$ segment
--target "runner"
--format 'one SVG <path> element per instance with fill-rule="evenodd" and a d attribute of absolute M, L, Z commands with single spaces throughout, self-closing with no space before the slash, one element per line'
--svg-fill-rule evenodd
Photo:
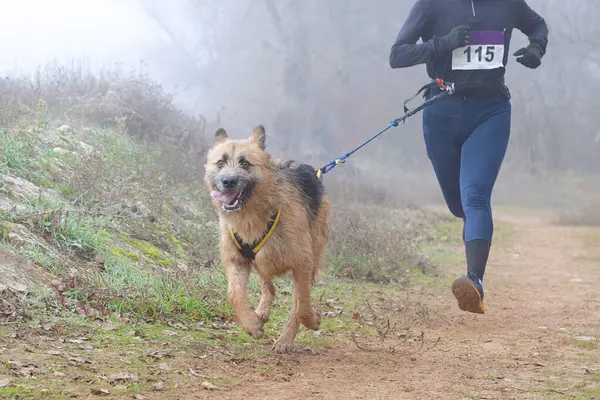
<path fill-rule="evenodd" d="M 456 92 L 426 108 L 423 113 L 423 127 L 426 149 L 448 208 L 457 217 L 463 219 L 463 238 L 466 254 L 467 274 L 453 281 L 452 290 L 462 311 L 484 314 L 483 279 L 493 237 L 493 223 L 491 205 L 491 194 L 508 145 L 511 125 L 511 110 L 510 93 L 504 81 L 505 69 L 509 55 L 510 42 L 513 29 L 517 29 L 528 36 L 530 44 L 514 53 L 517 61 L 526 67 L 534 69 L 540 66 L 548 44 L 548 29 L 545 20 L 523 0 L 416 0 L 392 47 L 389 60 L 391 68 L 404 68 L 426 63 L 427 74 L 433 79 L 439 78 L 456 84 Z M 436 94 L 438 89 L 430 89 L 425 95 L 427 99 Z M 420 37 L 423 43 L 416 44 Z"/>

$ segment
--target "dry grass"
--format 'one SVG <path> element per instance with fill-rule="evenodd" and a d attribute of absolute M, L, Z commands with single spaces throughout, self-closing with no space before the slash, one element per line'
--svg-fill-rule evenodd
<path fill-rule="evenodd" d="M 582 226 L 600 227 L 600 203 L 595 203 L 572 210 L 564 211 L 558 215 L 557 223 L 561 225 Z"/>
<path fill-rule="evenodd" d="M 186 177 L 190 176 L 189 167 L 203 158 L 207 147 L 204 134 L 206 122 L 202 116 L 191 116 L 176 107 L 173 102 L 173 96 L 165 92 L 161 86 L 139 72 L 124 72 L 120 70 L 105 70 L 95 74 L 82 63 L 75 63 L 70 67 L 51 65 L 37 71 L 33 77 L 16 77 L 0 79 L 0 126 L 5 127 L 24 121 L 28 123 L 36 119 L 42 129 L 54 120 L 80 127 L 89 125 L 113 129 L 123 129 L 131 136 L 144 142 L 159 143 L 170 157 L 169 167 L 172 172 L 176 171 Z M 39 113 L 39 105 L 43 103 L 48 115 Z"/>
<path fill-rule="evenodd" d="M 28 223 L 30 214 L 43 213 L 44 219 L 35 220 L 33 227 L 41 242 L 22 246 L 5 243 L 33 262 L 60 275 L 68 289 L 60 292 L 59 303 L 79 313 L 82 303 L 101 314 L 116 313 L 150 320 L 189 317 L 213 318 L 231 313 L 225 299 L 226 284 L 217 259 L 218 229 L 216 215 L 208 201 L 209 197 L 199 179 L 203 174 L 204 155 L 206 150 L 203 119 L 186 116 L 174 107 L 169 96 L 158 86 L 141 76 L 107 72 L 96 76 L 80 68 L 49 67 L 32 79 L 0 80 L 0 100 L 5 106 L 0 112 L 1 134 L 0 173 L 19 176 L 57 194 L 53 201 L 35 202 L 25 199 L 18 214 L 0 214 L 6 223 Z M 431 239 L 428 234 L 436 221 L 405 204 L 401 197 L 357 174 L 337 172 L 324 181 L 333 203 L 328 263 L 325 267 L 327 279 L 348 278 L 384 282 L 407 277 L 407 270 L 429 273 L 432 266 L 421 253 L 420 245 Z M 66 122 L 73 128 L 56 129 Z"/>
<path fill-rule="evenodd" d="M 364 279 L 380 282 L 386 282 L 406 276 L 408 271 L 417 268 L 422 274 L 431 272 L 433 265 L 423 256 L 420 246 L 427 241 L 432 239 L 429 233 L 435 221 L 423 213 L 412 210 L 402 210 L 363 205 L 351 207 L 337 208 L 330 219 L 329 265 L 333 274 L 356 279 Z"/>

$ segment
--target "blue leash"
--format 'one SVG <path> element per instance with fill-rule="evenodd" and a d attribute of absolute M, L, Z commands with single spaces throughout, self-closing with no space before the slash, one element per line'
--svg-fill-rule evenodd
<path fill-rule="evenodd" d="M 436 79 L 436 80 L 422 87 L 412 98 L 408 99 L 404 102 L 404 108 L 405 114 L 401 117 L 393 120 L 383 129 L 374 135 L 357 147 L 338 158 L 336 158 L 317 170 L 317 175 L 319 179 L 322 179 L 322 175 L 332 170 L 336 166 L 345 162 L 347 158 L 390 129 L 390 128 L 399 126 L 400 123 L 404 123 L 406 119 L 414 115 L 443 97 L 450 95 L 454 93 L 454 84 L 445 83 L 440 79 Z M 410 110 L 405 105 L 425 90 L 437 86 L 443 91 L 420 105 L 414 109 Z"/>

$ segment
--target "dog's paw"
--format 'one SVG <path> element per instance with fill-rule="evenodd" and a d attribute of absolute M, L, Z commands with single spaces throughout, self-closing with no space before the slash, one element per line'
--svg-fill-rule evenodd
<path fill-rule="evenodd" d="M 276 353 L 281 354 L 286 354 L 291 352 L 293 348 L 293 344 L 292 343 L 288 343 L 281 341 L 277 340 L 274 344 L 272 348 Z"/>
<path fill-rule="evenodd" d="M 262 327 L 260 329 L 256 330 L 255 331 L 250 333 L 254 339 L 258 340 L 263 338 L 264 336 L 264 331 Z"/>
<path fill-rule="evenodd" d="M 253 318 L 249 321 L 243 324 L 245 331 L 255 339 L 260 339 L 264 337 L 263 323 L 256 314 L 252 314 Z"/>
<path fill-rule="evenodd" d="M 312 312 L 312 313 L 307 315 L 301 316 L 299 318 L 302 324 L 308 329 L 315 330 L 319 330 L 321 321 L 321 318 L 318 312 Z"/>
<path fill-rule="evenodd" d="M 266 310 L 262 310 L 258 309 L 257 311 L 256 309 L 256 314 L 263 324 L 268 322 L 269 318 L 269 312 Z"/>
<path fill-rule="evenodd" d="M 258 327 L 247 328 L 246 331 L 249 335 L 251 335 L 254 339 L 258 340 L 263 338 L 264 336 L 264 330 L 262 326 L 258 326 Z"/>

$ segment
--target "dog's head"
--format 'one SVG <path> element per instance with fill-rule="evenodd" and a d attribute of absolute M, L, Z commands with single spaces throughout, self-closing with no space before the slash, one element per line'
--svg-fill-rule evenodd
<path fill-rule="evenodd" d="M 211 192 L 211 196 L 216 205 L 219 205 L 224 212 L 234 212 L 242 210 L 243 206 L 249 201 L 268 171 L 270 164 L 270 155 L 265 150 L 265 142 L 266 136 L 264 127 L 260 124 L 254 130 L 251 136 L 244 140 L 231 140 L 224 129 L 217 130 L 213 147 L 209 150 L 205 167 L 205 183 Z"/>

